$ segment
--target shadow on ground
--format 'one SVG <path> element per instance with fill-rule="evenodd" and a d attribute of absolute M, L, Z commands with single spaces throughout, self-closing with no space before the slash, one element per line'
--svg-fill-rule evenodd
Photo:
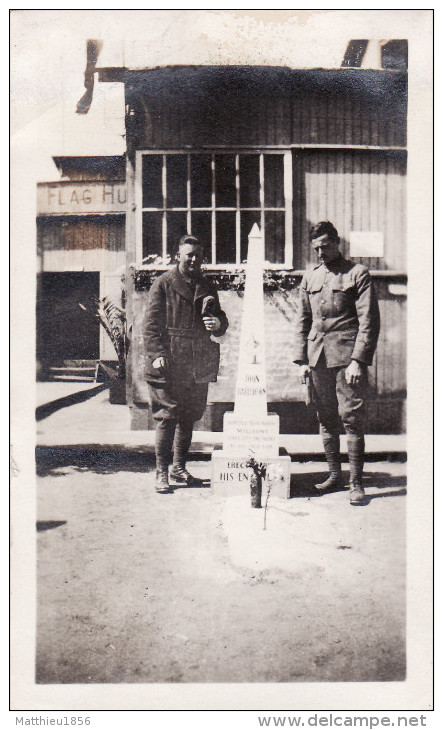
<path fill-rule="evenodd" d="M 59 410 L 63 408 L 87 401 L 109 387 L 109 383 L 102 383 L 96 387 L 74 393 L 68 395 L 54 400 L 44 404 L 36 408 L 36 420 L 39 421 L 43 420 Z"/>
<path fill-rule="evenodd" d="M 60 477 L 64 475 L 63 469 L 68 467 L 81 472 L 86 471 L 99 474 L 114 474 L 120 472 L 152 472 L 155 468 L 155 456 L 150 450 L 145 453 L 122 452 L 61 447 L 36 447 L 36 467 L 37 475 L 41 477 L 49 476 Z M 374 499 L 391 496 L 400 496 L 406 494 L 406 476 L 394 476 L 386 472 L 378 471 L 370 473 L 363 478 L 363 486 L 367 488 L 377 488 L 384 491 L 366 496 L 365 505 Z M 314 485 L 326 479 L 326 472 L 303 471 L 291 475 L 290 498 L 320 498 L 323 493 L 316 490 Z M 210 488 L 210 480 L 206 479 L 200 487 Z M 345 491 L 344 487 L 326 492 Z M 347 483 L 347 474 L 345 470 L 344 476 Z"/>
<path fill-rule="evenodd" d="M 37 521 L 36 526 L 37 532 L 42 532 L 53 529 L 62 526 L 66 524 L 66 520 L 50 520 L 48 521 Z"/>
<path fill-rule="evenodd" d="M 385 490 L 390 487 L 393 491 L 384 491 L 377 494 L 367 495 L 366 504 L 377 498 L 397 495 L 400 496 L 406 494 L 406 476 L 394 476 L 386 472 L 372 472 L 363 478 L 363 488 L 376 488 Z M 326 472 L 306 472 L 306 473 L 291 474 L 290 494 L 291 498 L 295 497 L 316 498 L 320 497 L 325 493 L 329 493 L 346 491 L 345 487 L 327 490 L 327 492 L 322 492 L 316 489 L 314 485 L 323 482 L 327 475 Z M 345 484 L 347 482 L 347 475 L 345 472 L 344 477 Z"/>
<path fill-rule="evenodd" d="M 112 474 L 120 471 L 129 472 L 136 472 L 151 471 L 155 466 L 155 455 L 149 452 L 145 453 L 130 453 L 100 450 L 86 450 L 61 447 L 36 447 L 36 467 L 38 476 L 63 476 L 59 469 L 65 467 L 71 467 L 80 471 L 89 471 L 102 474 Z"/>
<path fill-rule="evenodd" d="M 49 476 L 58 477 L 64 476 L 63 468 L 70 468 L 82 472 L 90 472 L 100 474 L 114 474 L 120 472 L 128 472 L 145 473 L 152 472 L 155 468 L 155 456 L 152 452 L 141 453 L 89 450 L 76 449 L 65 447 L 36 447 L 36 471 L 38 476 L 43 477 Z M 210 479 L 203 479 L 197 488 L 211 488 Z M 173 492 L 177 489 L 193 489 L 193 486 L 183 485 L 179 487 L 173 487 Z"/>

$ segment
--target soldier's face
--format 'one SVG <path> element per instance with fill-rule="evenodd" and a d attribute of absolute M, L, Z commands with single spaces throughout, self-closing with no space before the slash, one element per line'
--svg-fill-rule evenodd
<path fill-rule="evenodd" d="M 336 259 L 339 255 L 339 240 L 329 238 L 328 234 L 324 234 L 324 235 L 312 240 L 312 246 L 317 255 L 319 261 L 326 264 Z"/>
<path fill-rule="evenodd" d="M 178 259 L 178 268 L 182 275 L 190 277 L 196 276 L 200 271 L 203 258 L 203 247 L 200 245 L 186 243 L 179 248 Z"/>

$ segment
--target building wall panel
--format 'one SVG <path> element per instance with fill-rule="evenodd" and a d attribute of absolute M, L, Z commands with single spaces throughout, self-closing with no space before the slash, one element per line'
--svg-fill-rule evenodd
<path fill-rule="evenodd" d="M 126 89 L 128 106 L 133 108 L 135 122 L 128 125 L 130 141 L 136 148 L 178 148 L 186 146 L 192 148 L 216 145 L 273 145 L 312 144 L 406 146 L 406 112 L 407 74 L 382 71 L 350 70 L 327 71 L 323 70 L 297 71 L 281 68 L 202 67 L 182 69 L 160 69 L 129 74 Z"/>
<path fill-rule="evenodd" d="M 315 256 L 308 243 L 308 232 L 310 225 L 321 220 L 332 220 L 342 239 L 342 250 L 345 256 L 350 256 L 350 231 L 382 232 L 384 240 L 384 257 L 352 257 L 357 261 L 374 270 L 389 270 L 404 273 L 406 269 L 406 221 L 404 204 L 406 179 L 406 160 L 379 153 L 354 150 L 316 150 L 297 154 L 294 159 L 294 188 L 299 199 L 294 201 L 294 244 L 302 251 L 301 260 L 296 256 L 296 264 L 302 268 L 315 261 Z"/>
<path fill-rule="evenodd" d="M 74 219 L 48 218 L 38 220 L 38 249 L 44 271 L 67 271 L 71 270 L 100 271 L 111 271 L 124 263 L 125 253 L 125 216 L 109 217 Z"/>
<path fill-rule="evenodd" d="M 46 252 L 43 263 L 45 272 L 68 271 L 104 271 L 111 272 L 125 264 L 125 256 L 124 252 L 117 253 L 108 251 L 101 249 L 91 249 L 87 251 L 80 250 L 67 252 L 63 251 L 52 251 Z"/>

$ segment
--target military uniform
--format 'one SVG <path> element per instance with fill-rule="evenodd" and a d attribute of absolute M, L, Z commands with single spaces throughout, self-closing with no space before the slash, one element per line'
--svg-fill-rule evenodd
<path fill-rule="evenodd" d="M 319 264 L 305 274 L 302 279 L 295 327 L 295 351 L 294 362 L 301 364 L 310 364 L 315 405 L 325 448 L 326 456 L 339 453 L 339 436 L 342 420 L 347 436 L 352 478 L 352 454 L 355 455 L 355 480 L 361 479 L 362 464 L 357 468 L 357 463 L 364 451 L 365 397 L 367 386 L 367 366 L 371 365 L 376 347 L 380 328 L 379 310 L 375 291 L 368 269 L 362 265 L 346 259 L 341 254 L 331 262 Z M 364 366 L 361 382 L 355 386 L 346 382 L 345 371 L 352 359 Z"/>
<path fill-rule="evenodd" d="M 206 384 L 217 381 L 219 358 L 219 344 L 211 340 L 211 333 L 205 328 L 202 317 L 202 308 L 205 298 L 209 296 L 214 297 L 212 312 L 220 321 L 220 329 L 215 333 L 217 337 L 225 334 L 228 326 L 227 317 L 221 309 L 217 292 L 211 283 L 202 275 L 196 278 L 194 285 L 188 283 L 181 274 L 177 266 L 157 278 L 150 289 L 144 325 L 147 359 L 146 379 L 151 385 L 197 384 Z M 169 364 L 169 374 L 162 374 L 152 366 L 152 361 L 161 356 L 166 357 Z"/>
<path fill-rule="evenodd" d="M 219 362 L 219 344 L 211 340 L 211 332 L 206 330 L 202 317 L 202 308 L 206 297 L 211 297 L 212 308 L 211 313 L 219 319 L 220 327 L 214 336 L 221 336 L 226 332 L 228 325 L 227 317 L 221 309 L 217 292 L 210 282 L 201 274 L 189 285 L 176 266 L 155 279 L 150 291 L 144 322 L 144 332 L 147 357 L 146 378 L 149 383 L 153 416 L 157 422 L 156 451 L 157 466 L 160 471 L 167 471 L 172 443 L 174 452 L 173 463 L 184 468 L 192 436 L 193 424 L 202 417 L 207 401 L 208 383 L 217 381 Z M 162 356 L 167 360 L 167 367 L 164 373 L 153 367 L 153 361 Z"/>

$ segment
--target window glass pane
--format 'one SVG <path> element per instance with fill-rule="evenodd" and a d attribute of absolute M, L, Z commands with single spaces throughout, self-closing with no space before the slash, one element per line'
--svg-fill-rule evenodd
<path fill-rule="evenodd" d="M 260 207 L 260 194 L 259 171 L 259 155 L 240 155 L 239 165 L 240 177 L 240 206 L 248 208 L 255 207 Z"/>
<path fill-rule="evenodd" d="M 162 256 L 162 212 L 154 212 L 152 213 L 143 213 L 143 259 L 150 255 Z"/>
<path fill-rule="evenodd" d="M 187 191 L 186 187 L 187 179 L 187 155 L 166 155 L 167 165 L 167 208 L 182 207 L 187 208 Z"/>
<path fill-rule="evenodd" d="M 212 183 L 211 156 L 197 154 L 191 156 L 191 206 L 194 208 L 211 207 Z"/>
<path fill-rule="evenodd" d="M 265 207 L 284 207 L 285 203 L 284 198 L 284 159 L 283 155 L 264 155 L 264 201 Z"/>
<path fill-rule="evenodd" d="M 240 243 L 240 262 L 246 262 L 248 253 L 248 237 L 255 222 L 260 228 L 261 224 L 261 219 L 260 212 L 246 212 L 242 211 L 240 215 L 241 226 Z"/>
<path fill-rule="evenodd" d="M 143 200 L 143 207 L 163 208 L 162 185 L 162 155 L 144 155 L 142 159 L 142 178 Z"/>
<path fill-rule="evenodd" d="M 277 212 L 265 211 L 265 260 L 271 263 L 284 263 L 285 241 L 285 212 Z"/>
<path fill-rule="evenodd" d="M 187 233 L 187 216 L 186 212 L 167 212 L 167 252 L 173 259 L 178 250 L 178 243 L 181 237 Z"/>
<path fill-rule="evenodd" d="M 158 208 L 158 212 L 142 213 L 142 230 L 143 258 L 149 255 L 162 256 L 162 224 L 163 218 L 162 173 L 166 173 L 167 186 L 166 208 L 187 208 L 188 162 L 190 176 L 191 212 L 168 210 L 165 215 L 167 252 L 174 259 L 180 237 L 189 231 L 203 242 L 207 262 L 212 260 L 212 222 L 215 215 L 216 258 L 215 264 L 236 263 L 236 237 L 240 236 L 240 261 L 244 262 L 247 258 L 248 236 L 255 222 L 260 228 L 263 215 L 265 230 L 265 259 L 271 263 L 284 264 L 285 240 L 284 155 L 263 153 L 264 177 L 264 212 L 260 213 L 260 153 L 241 153 L 238 158 L 239 191 L 238 202 L 236 189 L 235 154 L 176 154 L 142 155 L 143 208 Z M 204 210 L 212 207 L 212 189 L 214 183 L 217 211 Z M 191 214 L 191 231 L 187 230 L 187 222 Z M 226 206 L 235 210 L 229 211 L 219 211 Z M 240 222 L 240 231 L 235 231 L 238 218 Z M 237 201 L 241 211 L 236 215 Z M 210 169 L 213 158 L 215 170 Z M 268 208 L 281 208 L 273 212 Z M 166 167 L 163 171 L 163 159 Z"/>
<path fill-rule="evenodd" d="M 235 255 L 236 243 L 236 237 L 235 212 L 216 212 L 216 263 L 235 263 L 236 259 Z"/>
<path fill-rule="evenodd" d="M 215 155 L 215 181 L 216 207 L 236 207 L 235 169 L 235 155 Z"/>
<path fill-rule="evenodd" d="M 192 212 L 192 235 L 196 236 L 202 244 L 203 242 L 205 260 L 211 263 L 211 218 L 212 214 L 209 212 Z"/>

